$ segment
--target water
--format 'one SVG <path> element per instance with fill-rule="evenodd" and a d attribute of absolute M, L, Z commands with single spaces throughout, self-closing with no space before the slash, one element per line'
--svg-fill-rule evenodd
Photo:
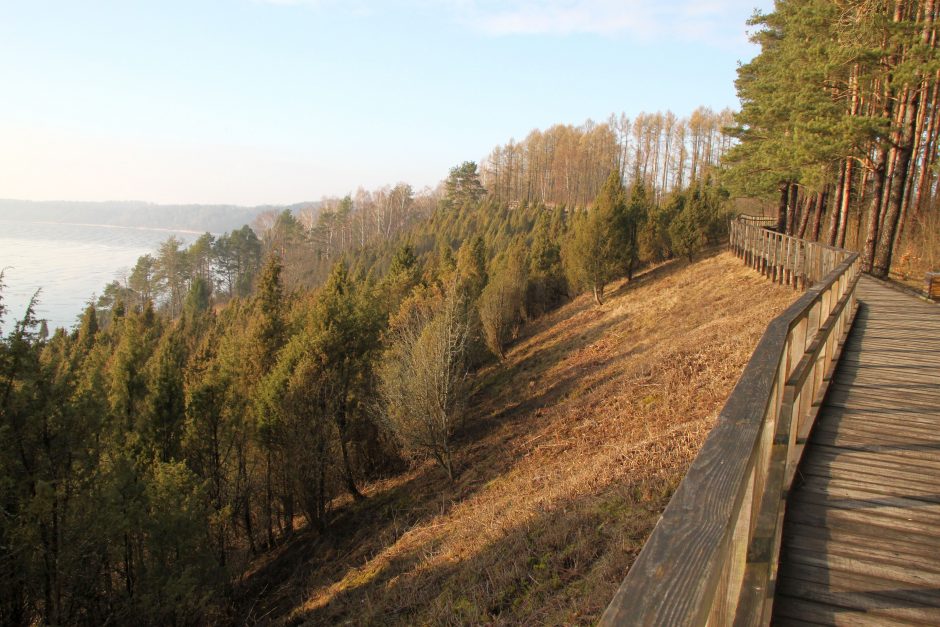
<path fill-rule="evenodd" d="M 198 237 L 198 233 L 156 229 L 78 224 L 28 222 L 0 220 L 0 268 L 5 268 L 2 298 L 7 311 L 3 321 L 3 334 L 12 330 L 14 321 L 21 318 L 30 299 L 37 289 L 41 288 L 36 316 L 48 320 L 50 329 L 57 327 L 71 328 L 90 299 L 101 294 L 105 285 L 116 279 L 123 281 L 140 256 L 154 253 L 162 242 L 174 235 L 188 245 Z"/>

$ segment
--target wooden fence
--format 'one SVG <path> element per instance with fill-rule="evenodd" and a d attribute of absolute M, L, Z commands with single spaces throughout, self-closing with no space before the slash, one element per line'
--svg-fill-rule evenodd
<path fill-rule="evenodd" d="M 804 288 L 819 282 L 850 255 L 849 251 L 786 235 L 769 229 L 766 218 L 755 219 L 750 217 L 742 217 L 732 221 L 730 231 L 730 249 L 744 259 L 747 264 L 761 272 L 775 282 L 792 285 L 798 288 Z"/>
<path fill-rule="evenodd" d="M 795 470 L 855 314 L 855 290 L 860 270 L 857 254 L 774 233 L 752 220 L 736 219 L 731 226 L 731 248 L 738 256 L 775 279 L 789 284 L 813 284 L 795 303 L 770 323 L 706 441 L 627 576 L 602 617 L 600 625 L 756 625 L 769 623 L 778 558 L 785 502 Z"/>

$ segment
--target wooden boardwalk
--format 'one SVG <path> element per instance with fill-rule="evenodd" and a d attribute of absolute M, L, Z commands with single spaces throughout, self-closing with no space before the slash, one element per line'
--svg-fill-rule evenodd
<path fill-rule="evenodd" d="M 774 624 L 850 624 L 854 625 L 921 624 L 940 625 L 940 306 L 924 303 L 863 276 L 858 287 L 859 310 L 800 466 L 788 502 L 774 606 Z"/>

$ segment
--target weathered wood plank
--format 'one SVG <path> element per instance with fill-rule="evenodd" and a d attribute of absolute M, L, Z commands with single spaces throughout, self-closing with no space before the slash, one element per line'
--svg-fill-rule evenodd
<path fill-rule="evenodd" d="M 940 496 L 937 492 L 936 485 L 929 482 L 917 484 L 892 480 L 891 485 L 887 487 L 883 481 L 879 481 L 875 473 L 848 478 L 840 473 L 833 475 L 832 470 L 813 473 L 804 471 L 800 473 L 800 487 L 807 485 L 826 485 L 836 488 L 854 490 L 867 493 L 873 496 L 877 495 L 936 503 L 940 503 Z"/>
<path fill-rule="evenodd" d="M 789 624 L 804 625 L 808 624 L 825 625 L 841 625 L 855 627 L 881 627 L 895 625 L 909 626 L 911 621 L 903 621 L 881 616 L 875 617 L 865 612 L 855 611 L 814 602 L 798 597 L 792 597 L 785 595 L 781 595 L 780 603 L 775 604 L 775 624 Z"/>
<path fill-rule="evenodd" d="M 847 447 L 831 446 L 824 442 L 814 440 L 811 453 L 812 457 L 808 457 L 806 461 L 860 461 L 872 467 L 878 468 L 903 470 L 915 467 L 928 474 L 925 478 L 931 482 L 935 479 L 940 479 L 940 462 L 934 448 L 930 448 L 925 451 L 901 451 L 871 447 L 867 449 L 856 449 Z"/>
<path fill-rule="evenodd" d="M 910 599 L 891 596 L 890 591 L 881 593 L 858 591 L 834 591 L 828 587 L 820 585 L 816 582 L 807 582 L 795 577 L 788 577 L 781 586 L 780 593 L 789 596 L 797 597 L 835 607 L 861 611 L 871 616 L 882 618 L 888 618 L 900 621 L 909 621 L 935 625 L 940 623 L 940 607 L 931 607 Z"/>
<path fill-rule="evenodd" d="M 884 545 L 870 542 L 859 544 L 844 539 L 838 540 L 820 538 L 816 535 L 789 533 L 785 536 L 787 543 L 787 550 L 813 552 L 829 557 L 836 556 L 852 559 L 871 565 L 873 568 L 894 567 L 913 569 L 930 578 L 940 577 L 940 570 L 933 555 L 925 555 L 923 551 L 911 550 L 909 546 L 892 545 L 888 543 Z"/>
<path fill-rule="evenodd" d="M 782 586 L 791 563 L 806 564 L 828 569 L 833 573 L 845 572 L 893 581 L 902 584 L 925 587 L 940 587 L 940 574 L 914 569 L 902 564 L 886 563 L 860 557 L 856 557 L 827 552 L 823 553 L 817 550 L 808 550 L 797 547 L 791 548 L 788 543 L 784 550 L 785 563 L 781 565 L 781 581 L 777 584 Z M 835 573 L 832 578 L 839 577 Z"/>
<path fill-rule="evenodd" d="M 861 546 L 867 546 L 874 545 L 881 549 L 902 552 L 911 552 L 932 555 L 940 545 L 935 537 L 917 535 L 913 536 L 884 536 L 879 528 L 865 527 L 828 529 L 817 525 L 798 523 L 788 524 L 784 537 L 788 539 L 799 537 L 813 538 L 823 541 Z"/>

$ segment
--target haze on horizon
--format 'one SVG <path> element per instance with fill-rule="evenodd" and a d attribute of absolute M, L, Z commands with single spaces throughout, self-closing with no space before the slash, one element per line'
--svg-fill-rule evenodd
<path fill-rule="evenodd" d="M 322 0 L 218 0 L 196 3 L 177 0 L 139 5 L 112 0 L 93 5 L 55 0 L 48 2 L 9 2 L 0 8 L 0 76 L 6 96 L 0 102 L 0 197 L 33 200 L 140 200 L 161 203 L 287 204 L 405 181 L 417 188 L 436 185 L 455 163 L 481 157 L 511 137 L 522 139 L 534 128 L 606 119 L 611 113 L 671 110 L 682 117 L 701 105 L 718 109 L 737 106 L 733 84 L 737 62 L 752 58 L 757 49 L 747 42 L 745 22 L 756 8 L 769 10 L 769 0 L 668 0 L 655 6 L 642 0 L 396 0 L 385 2 Z"/>

